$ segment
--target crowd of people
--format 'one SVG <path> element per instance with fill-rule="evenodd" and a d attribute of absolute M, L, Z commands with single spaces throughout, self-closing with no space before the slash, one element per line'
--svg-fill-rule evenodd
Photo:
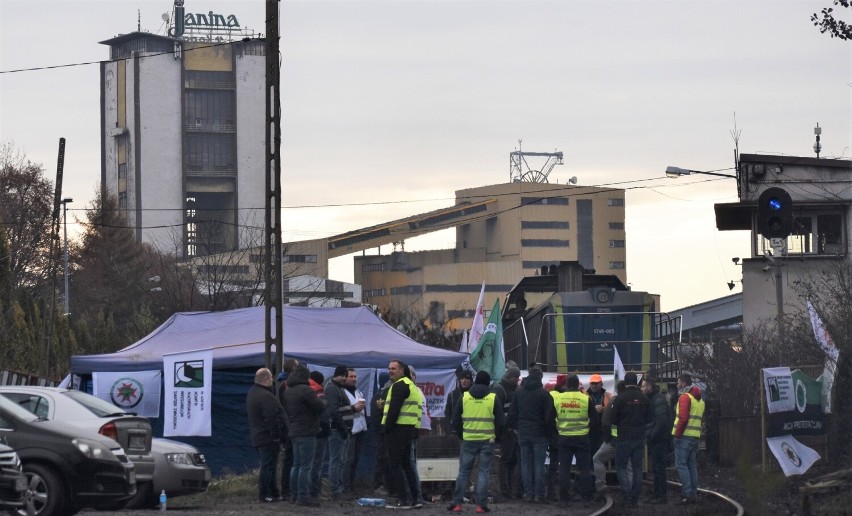
<path fill-rule="evenodd" d="M 625 506 L 638 506 L 642 488 L 644 451 L 647 445 L 653 484 L 642 502 L 652 504 L 667 504 L 666 456 L 673 445 L 675 464 L 682 486 L 681 505 L 697 502 L 696 457 L 704 408 L 700 389 L 686 373 L 678 378 L 678 395 L 673 407 L 653 378 L 638 379 L 631 371 L 616 386 L 616 393 L 607 393 L 600 375 L 594 373 L 585 387 L 577 375 L 558 375 L 554 387 L 544 385 L 542 368 L 533 365 L 524 379 L 516 365 L 510 362 L 503 377 L 494 382 L 486 371 L 457 370 L 457 387 L 447 395 L 442 433 L 460 439 L 459 469 L 448 511 L 461 512 L 464 502 L 473 499 L 477 513 L 489 512 L 489 473 L 496 454 L 500 497 L 531 502 L 589 503 L 605 491 L 607 464 L 613 460 Z M 366 400 L 357 387 L 357 372 L 341 364 L 329 379 L 292 359 L 287 359 L 276 384 L 269 369 L 259 369 L 246 398 L 252 445 L 257 449 L 260 462 L 258 495 L 260 502 L 290 501 L 300 506 L 320 505 L 321 474 L 327 462 L 329 496 L 334 500 L 351 493 L 368 426 Z M 423 393 L 417 386 L 415 369 L 394 359 L 379 376 L 379 384 L 370 402 L 371 426 L 377 430 L 373 482 L 376 492 L 386 498 L 387 509 L 421 508 L 425 501 L 416 463 L 418 437 L 432 428 Z M 474 466 L 478 468 L 477 478 L 471 483 Z"/>

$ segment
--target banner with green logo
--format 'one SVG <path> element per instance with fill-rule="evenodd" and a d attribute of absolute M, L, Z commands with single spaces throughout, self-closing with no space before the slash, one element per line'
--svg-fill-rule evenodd
<path fill-rule="evenodd" d="M 825 418 L 822 408 L 822 386 L 821 381 L 813 379 L 799 369 L 788 373 L 789 368 L 764 369 L 764 387 L 768 393 L 767 398 L 768 411 L 767 418 L 767 437 L 776 437 L 790 435 L 796 436 L 809 435 L 823 435 L 825 431 Z"/>

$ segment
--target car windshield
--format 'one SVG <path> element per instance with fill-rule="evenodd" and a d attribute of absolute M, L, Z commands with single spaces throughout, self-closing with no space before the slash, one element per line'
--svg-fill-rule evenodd
<path fill-rule="evenodd" d="M 0 396 L 0 409 L 18 419 L 25 421 L 34 421 L 40 419 L 29 411 L 21 407 L 17 404 L 9 400 L 4 396 Z"/>
<path fill-rule="evenodd" d="M 99 417 L 113 417 L 119 415 L 126 414 L 126 412 L 112 404 L 101 399 L 80 391 L 68 390 L 61 393 L 72 399 Z"/>

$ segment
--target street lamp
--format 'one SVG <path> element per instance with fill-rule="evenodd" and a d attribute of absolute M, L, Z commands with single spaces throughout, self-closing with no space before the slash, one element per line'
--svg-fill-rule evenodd
<path fill-rule="evenodd" d="M 734 178 L 738 177 L 734 174 L 719 173 L 719 171 L 698 171 L 672 166 L 668 166 L 666 169 L 666 175 L 670 178 L 677 178 L 681 176 L 695 174 L 708 175 L 721 177 Z M 734 168 L 727 168 L 719 170 L 731 170 Z"/>
<path fill-rule="evenodd" d="M 64 313 L 66 316 L 70 315 L 69 300 L 69 287 L 68 264 L 68 254 L 67 231 L 67 204 L 73 202 L 73 198 L 65 198 L 60 201 L 63 206 L 64 243 Z"/>

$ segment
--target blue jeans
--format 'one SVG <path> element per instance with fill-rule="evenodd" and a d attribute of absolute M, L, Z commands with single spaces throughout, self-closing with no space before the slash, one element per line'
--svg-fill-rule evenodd
<path fill-rule="evenodd" d="M 518 434 L 518 442 L 520 450 L 521 472 L 521 477 L 524 494 L 525 497 L 544 500 L 545 496 L 545 462 L 546 452 L 548 444 L 546 436 L 534 437 L 527 436 L 523 434 Z"/>
<path fill-rule="evenodd" d="M 590 444 L 588 435 L 582 436 L 560 436 L 558 437 L 559 471 L 559 498 L 563 501 L 568 501 L 570 491 L 572 459 L 576 458 L 576 462 L 579 472 L 574 491 L 582 496 L 583 500 L 588 500 L 593 496 L 594 482 L 592 471 Z"/>
<path fill-rule="evenodd" d="M 292 444 L 293 456 L 293 465 L 290 474 L 290 492 L 292 496 L 295 496 L 297 501 L 306 500 L 311 496 L 311 475 L 317 440 L 315 436 L 309 436 L 307 437 L 294 437 L 290 439 Z"/>
<path fill-rule="evenodd" d="M 637 501 L 641 493 L 642 483 L 643 454 L 645 439 L 641 438 L 637 440 L 626 440 L 622 438 L 618 438 L 616 444 L 616 453 L 615 457 L 617 474 L 618 480 L 625 500 Z M 632 466 L 632 478 L 629 477 L 627 471 L 628 461 Z"/>
<path fill-rule="evenodd" d="M 462 441 L 460 457 L 460 466 L 454 492 L 453 503 L 457 505 L 462 504 L 464 495 L 474 464 L 478 460 L 478 477 L 475 490 L 476 504 L 482 507 L 487 507 L 489 474 L 494 448 L 494 443 L 486 441 Z"/>
<path fill-rule="evenodd" d="M 316 444 L 310 478 L 311 478 L 310 496 L 313 498 L 319 498 L 321 491 L 321 481 L 323 465 L 327 448 L 328 438 L 324 437 L 322 438 L 316 438 Z"/>
<path fill-rule="evenodd" d="M 348 444 L 348 434 L 345 438 L 338 430 L 332 430 L 331 434 L 328 438 L 328 452 L 329 474 L 330 489 L 332 495 L 340 494 L 344 492 L 343 474 Z"/>
<path fill-rule="evenodd" d="M 674 438 L 675 460 L 675 465 L 682 484 L 682 493 L 685 498 L 695 497 L 697 493 L 698 476 L 696 458 L 699 445 L 699 439 L 694 437 L 682 437 L 678 438 Z"/>
<path fill-rule="evenodd" d="M 268 497 L 278 498 L 278 493 L 276 483 L 276 472 L 278 455 L 280 448 L 280 443 L 276 442 L 267 446 L 256 448 L 258 452 L 260 463 L 258 485 L 259 489 L 258 493 L 260 501 Z"/>

